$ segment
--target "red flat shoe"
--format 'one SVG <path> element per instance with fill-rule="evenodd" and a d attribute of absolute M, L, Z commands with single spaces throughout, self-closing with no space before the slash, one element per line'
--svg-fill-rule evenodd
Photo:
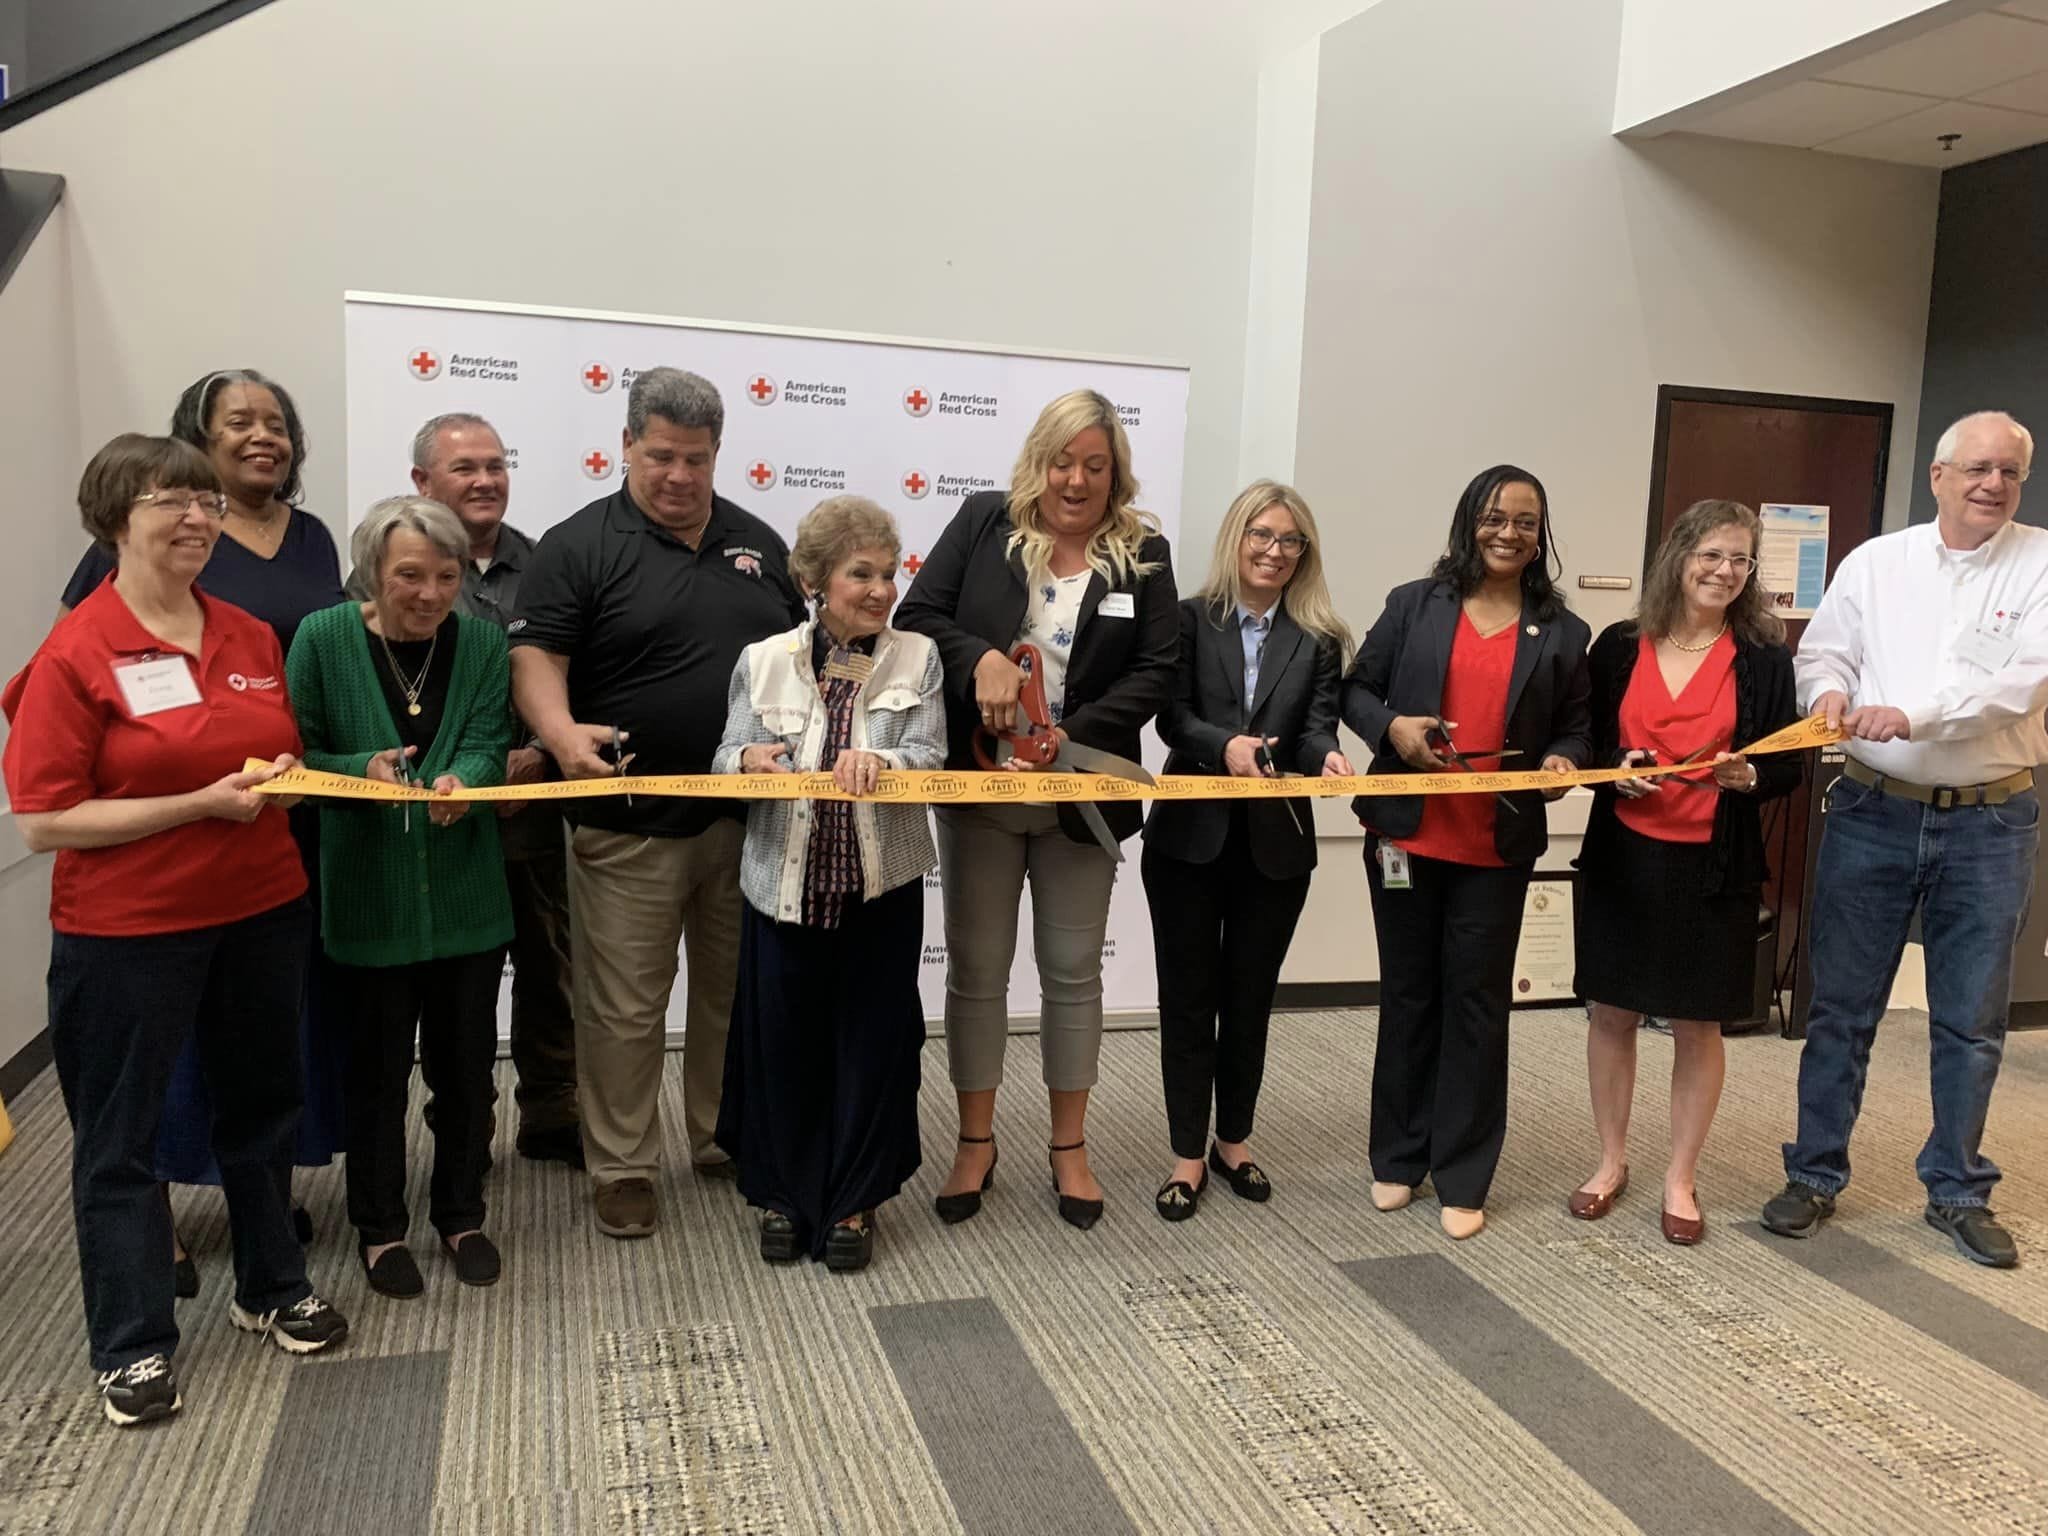
<path fill-rule="evenodd" d="M 1582 1190 L 1573 1192 L 1568 1199 L 1567 1206 L 1569 1213 L 1575 1218 L 1586 1221 L 1597 1221 L 1606 1216 L 1628 1187 L 1628 1172 L 1625 1165 L 1620 1179 L 1613 1190 L 1603 1194 Z"/>
<path fill-rule="evenodd" d="M 1703 1239 L 1705 1228 L 1704 1217 L 1689 1219 L 1677 1216 L 1667 1209 L 1661 1212 L 1662 1233 L 1666 1241 L 1675 1245 L 1686 1246 L 1696 1245 Z"/>

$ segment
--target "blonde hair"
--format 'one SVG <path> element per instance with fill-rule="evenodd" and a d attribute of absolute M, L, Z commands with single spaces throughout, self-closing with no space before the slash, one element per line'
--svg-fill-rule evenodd
<path fill-rule="evenodd" d="M 1645 579 L 1637 616 L 1638 631 L 1654 640 L 1667 637 L 1684 613 L 1682 578 L 1685 565 L 1705 537 L 1722 527 L 1740 527 L 1749 544 L 1748 552 L 1753 560 L 1760 552 L 1761 523 L 1756 511 L 1731 500 L 1710 499 L 1693 503 L 1673 524 L 1655 554 Z M 1737 637 L 1754 644 L 1778 644 L 1784 641 L 1786 626 L 1770 605 L 1770 597 L 1761 584 L 1758 571 L 1753 567 L 1742 589 L 1726 610 L 1726 621 Z"/>
<path fill-rule="evenodd" d="M 1238 555 L 1251 522 L 1272 506 L 1282 506 L 1293 518 L 1298 532 L 1308 541 L 1282 591 L 1279 604 L 1302 630 L 1319 641 L 1332 642 L 1347 662 L 1353 645 L 1350 631 L 1336 611 L 1327 588 L 1316 521 L 1304 498 L 1293 487 L 1268 479 L 1258 479 L 1238 494 L 1225 514 L 1216 541 L 1208 575 L 1195 595 L 1205 600 L 1219 622 L 1226 620 L 1242 600 Z"/>
<path fill-rule="evenodd" d="M 1159 563 L 1140 559 L 1144 540 L 1162 531 L 1155 516 L 1132 506 L 1139 488 L 1132 471 L 1129 444 L 1113 403 L 1095 390 L 1076 390 L 1058 397 L 1043 409 L 1023 445 L 1013 473 L 1007 501 L 1013 528 L 1006 551 L 1020 553 L 1028 575 L 1035 580 L 1049 568 L 1054 540 L 1041 521 L 1039 503 L 1047 487 L 1050 465 L 1079 434 L 1093 427 L 1102 429 L 1110 442 L 1112 477 L 1107 513 L 1088 541 L 1085 554 L 1088 565 L 1113 585 L 1159 570 Z"/>
<path fill-rule="evenodd" d="M 855 552 L 864 549 L 887 549 L 894 558 L 901 550 L 900 532 L 892 516 L 875 501 L 852 493 L 825 498 L 801 519 L 787 563 L 790 573 L 811 596 L 821 595 L 835 570 Z"/>

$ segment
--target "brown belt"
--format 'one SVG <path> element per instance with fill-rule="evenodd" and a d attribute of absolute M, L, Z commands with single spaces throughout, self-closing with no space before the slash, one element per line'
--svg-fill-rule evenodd
<path fill-rule="evenodd" d="M 2003 804 L 2015 795 L 2034 788 L 2034 775 L 2031 769 L 2021 770 L 1994 782 L 1964 786 L 1928 786 L 1899 779 L 1877 772 L 1852 757 L 1844 757 L 1843 776 L 1884 793 L 1942 809 L 1983 805 L 1992 806 Z"/>

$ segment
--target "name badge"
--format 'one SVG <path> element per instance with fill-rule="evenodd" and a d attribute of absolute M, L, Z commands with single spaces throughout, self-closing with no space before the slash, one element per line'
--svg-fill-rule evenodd
<path fill-rule="evenodd" d="M 1408 853 L 1384 838 L 1378 845 L 1378 855 L 1383 877 L 1383 888 L 1387 890 L 1406 890 L 1411 888 L 1412 882 Z"/>
<path fill-rule="evenodd" d="M 2016 648 L 2017 637 L 2011 624 L 1988 621 L 1959 638 L 1954 651 L 1961 659 L 1987 671 L 1997 672 L 2006 665 Z"/>
<path fill-rule="evenodd" d="M 113 669 L 131 716 L 141 718 L 178 708 L 200 704 L 202 700 L 185 656 L 177 655 L 118 664 Z"/>
<path fill-rule="evenodd" d="M 1100 616 L 1111 618 L 1133 618 L 1135 614 L 1134 595 L 1128 592 L 1113 592 L 1105 595 L 1101 601 L 1097 611 Z"/>

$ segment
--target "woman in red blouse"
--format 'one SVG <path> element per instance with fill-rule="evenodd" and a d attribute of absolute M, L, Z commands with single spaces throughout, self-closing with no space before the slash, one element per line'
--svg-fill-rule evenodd
<path fill-rule="evenodd" d="M 1383 1212 L 1404 1208 L 1426 1177 L 1435 1186 L 1444 1231 L 1456 1240 L 1476 1235 L 1505 1134 L 1512 971 L 1527 883 L 1548 842 L 1545 801 L 1565 792 L 1359 797 L 1353 807 L 1368 830 L 1366 861 L 1381 966 L 1381 994 L 1369 1130 L 1373 1202 Z M 1543 486 L 1525 470 L 1501 464 L 1472 479 L 1454 512 L 1447 548 L 1429 577 L 1394 589 L 1343 684 L 1342 717 L 1376 751 L 1370 772 L 1452 772 L 1507 767 L 1570 771 L 1590 755 L 1585 622 L 1569 612 L 1555 586 L 1558 568 Z"/>
<path fill-rule="evenodd" d="M 1752 762 L 1732 749 L 1792 723 L 1798 716 L 1792 663 L 1781 622 L 1753 577 L 1761 529 L 1756 513 L 1735 502 L 1709 499 L 1687 509 L 1669 531 L 1646 578 L 1637 618 L 1605 629 L 1592 648 L 1595 761 L 1606 764 L 1700 762 L 1695 772 L 1599 787 L 1578 863 L 1584 878 L 1577 934 L 1577 991 L 1591 1003 L 1588 1063 L 1594 1118 L 1603 1150 L 1599 1167 L 1567 1200 L 1571 1214 L 1587 1221 L 1602 1218 L 1628 1185 L 1627 1145 L 1639 1026 L 1645 1013 L 1670 1022 L 1674 1039 L 1670 1159 L 1663 1184 L 1662 1229 L 1669 1242 L 1690 1246 L 1705 1234 L 1694 1177 L 1724 1079 L 1721 1024 L 1750 1012 L 1758 926 L 1757 894 L 1767 874 L 1758 803 L 1795 788 L 1802 772 L 1797 754 L 1776 754 Z"/>
<path fill-rule="evenodd" d="M 297 1021 L 306 946 L 306 880 L 280 804 L 250 792 L 298 756 L 279 643 L 268 625 L 195 589 L 227 511 L 220 479 L 200 450 L 173 439 L 122 435 L 98 452 L 82 476 L 78 500 L 86 530 L 116 556 L 116 574 L 66 615 L 0 697 L 10 728 L 0 766 L 22 839 L 33 852 L 53 851 L 49 1012 L 53 1055 L 73 1134 L 74 1212 L 91 1352 L 106 1417 L 122 1426 L 165 1416 L 182 1406 L 170 1359 L 176 1347 L 168 1210 L 154 1176 L 154 1149 L 172 1067 L 186 1039 L 195 1035 L 215 1106 L 211 1136 L 229 1209 L 236 1280 L 229 1321 L 294 1353 L 315 1352 L 346 1337 L 347 1322 L 311 1290 L 285 1195 L 300 1104 Z"/>

